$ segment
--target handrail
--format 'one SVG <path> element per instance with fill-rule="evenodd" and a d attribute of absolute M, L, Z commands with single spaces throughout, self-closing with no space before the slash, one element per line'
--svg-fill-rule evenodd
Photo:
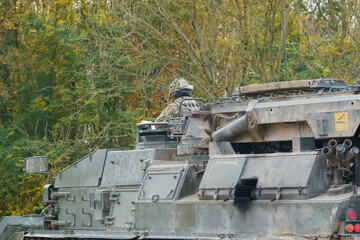
<path fill-rule="evenodd" d="M 237 96 L 233 96 L 231 97 L 221 97 L 214 103 L 223 103 L 236 101 L 236 100 L 240 98 Z"/>
<path fill-rule="evenodd" d="M 185 101 L 196 100 L 203 101 L 203 103 L 206 103 L 205 99 L 201 98 L 184 98 L 186 99 L 182 99 L 180 102 L 178 114 L 178 117 L 182 116 L 181 115 L 181 107 L 183 102 Z"/>
<path fill-rule="evenodd" d="M 139 123 L 135 126 L 140 127 L 150 125 L 166 125 L 169 123 L 167 122 L 151 122 L 147 123 Z"/>

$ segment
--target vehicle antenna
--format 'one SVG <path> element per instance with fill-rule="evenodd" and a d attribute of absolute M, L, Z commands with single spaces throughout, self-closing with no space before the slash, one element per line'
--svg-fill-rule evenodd
<path fill-rule="evenodd" d="M 284 1 L 282 0 L 282 14 L 283 32 L 284 48 L 285 61 L 286 75 L 286 81 L 289 81 L 288 75 L 287 58 L 286 41 L 286 30 L 285 26 L 284 11 Z"/>

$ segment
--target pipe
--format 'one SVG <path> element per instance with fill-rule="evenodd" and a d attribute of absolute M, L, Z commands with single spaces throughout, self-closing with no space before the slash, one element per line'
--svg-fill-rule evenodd
<path fill-rule="evenodd" d="M 351 148 L 352 144 L 352 141 L 349 139 L 345 139 L 343 143 L 344 147 L 345 147 L 345 151 L 347 151 Z"/>
<path fill-rule="evenodd" d="M 345 154 L 344 159 L 344 164 L 348 165 L 356 156 L 357 155 L 360 153 L 360 149 L 357 147 L 355 146 L 353 147 Z"/>
<path fill-rule="evenodd" d="M 335 156 L 329 147 L 326 147 L 322 148 L 322 153 L 324 154 L 328 161 L 327 162 L 329 168 L 334 167 L 336 166 L 335 159 L 336 161 Z"/>
<path fill-rule="evenodd" d="M 333 182 L 334 182 L 333 186 L 334 184 L 334 187 L 338 187 L 339 185 L 343 184 L 343 179 L 342 172 L 343 171 L 339 170 L 339 168 L 335 168 L 334 171 Z"/>
<path fill-rule="evenodd" d="M 230 141 L 231 140 L 239 136 L 248 130 L 248 125 L 247 116 L 245 115 L 233 121 L 219 129 L 212 133 L 211 137 L 213 141 L 218 142 Z"/>
<path fill-rule="evenodd" d="M 335 155 L 334 155 L 329 147 L 324 147 L 321 151 L 325 156 L 328 161 L 328 165 L 329 167 L 333 167 L 335 163 Z"/>
<path fill-rule="evenodd" d="M 334 139 L 330 139 L 332 140 L 329 140 L 328 144 L 333 154 L 337 153 L 336 152 L 337 141 Z"/>
<path fill-rule="evenodd" d="M 336 155 L 335 153 L 336 159 L 337 161 L 342 162 L 344 158 L 345 149 L 344 145 L 340 144 L 339 143 L 336 147 Z"/>

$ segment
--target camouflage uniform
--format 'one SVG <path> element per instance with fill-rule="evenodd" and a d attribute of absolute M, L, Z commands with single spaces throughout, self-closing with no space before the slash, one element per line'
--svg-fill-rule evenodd
<path fill-rule="evenodd" d="M 175 100 L 175 101 L 167 106 L 167 108 L 163 110 L 159 116 L 157 117 L 156 122 L 165 122 L 169 120 L 171 118 L 178 117 L 180 102 L 184 99 L 189 98 L 191 97 L 181 97 L 176 99 Z M 197 102 L 193 100 L 187 100 L 189 101 L 185 101 L 182 103 L 181 112 L 183 116 L 191 111 L 197 111 L 199 110 L 199 106 Z"/>
<path fill-rule="evenodd" d="M 185 79 L 181 78 L 178 78 L 173 81 L 169 87 L 169 93 L 172 98 L 175 99 L 172 103 L 167 106 L 167 108 L 162 111 L 161 114 L 157 117 L 156 122 L 166 122 L 171 118 L 178 117 L 179 111 L 180 102 L 184 99 L 189 98 L 191 98 L 191 92 L 193 88 L 193 86 L 188 83 Z M 182 116 L 192 111 L 198 111 L 199 109 L 199 105 L 193 100 L 187 100 L 189 101 L 184 101 L 182 104 L 181 110 Z M 184 94 L 187 96 L 182 96 Z"/>

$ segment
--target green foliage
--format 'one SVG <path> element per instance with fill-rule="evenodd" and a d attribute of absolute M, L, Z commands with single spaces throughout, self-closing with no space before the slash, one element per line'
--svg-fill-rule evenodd
<path fill-rule="evenodd" d="M 91 31 L 91 25 L 95 24 L 98 31 L 109 34 L 109 29 L 101 27 L 102 16 L 92 12 L 91 18 L 78 18 L 77 2 L 50 1 L 46 5 L 38 5 L 33 2 L 20 1 L 9 2 L 4 12 L 16 14 L 18 18 L 12 18 L 5 14 L 0 19 L 6 18 L 6 21 L 14 21 L 1 36 L 5 41 L 0 41 L 4 44 L 1 54 L 3 60 L 0 75 L 1 92 L 0 119 L 0 186 L 0 215 L 19 215 L 37 212 L 41 206 L 42 186 L 49 181 L 49 176 L 25 175 L 23 164 L 26 157 L 37 155 L 47 155 L 50 160 L 52 175 L 93 150 L 99 148 L 115 148 L 128 149 L 134 147 L 134 125 L 145 116 L 145 111 L 140 106 L 140 99 L 132 89 L 137 87 L 132 76 L 120 76 L 117 68 L 109 68 L 109 71 L 103 71 L 106 66 L 114 64 L 125 68 L 131 59 L 119 51 L 113 53 L 96 43 L 97 39 L 96 33 Z M 92 7 L 98 14 L 101 9 L 96 6 Z M 27 204 L 23 206 L 24 198 Z"/>

